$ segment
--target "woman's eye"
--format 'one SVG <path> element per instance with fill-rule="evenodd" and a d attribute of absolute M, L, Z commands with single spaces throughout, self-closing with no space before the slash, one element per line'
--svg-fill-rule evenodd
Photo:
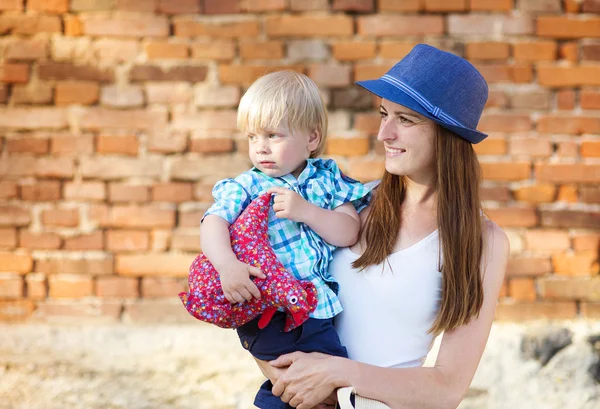
<path fill-rule="evenodd" d="M 412 124 L 415 123 L 411 120 L 405 117 L 401 116 L 399 116 L 398 119 L 400 123 L 405 124 Z"/>
<path fill-rule="evenodd" d="M 380 115 L 382 119 L 386 118 L 387 117 L 387 113 L 382 111 L 380 111 Z"/>

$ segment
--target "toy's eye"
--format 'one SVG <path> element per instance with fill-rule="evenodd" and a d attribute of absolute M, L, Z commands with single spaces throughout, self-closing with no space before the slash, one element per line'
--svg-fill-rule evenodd
<path fill-rule="evenodd" d="M 295 305 L 298 301 L 298 297 L 295 296 L 291 296 L 289 299 L 289 301 L 290 303 Z"/>

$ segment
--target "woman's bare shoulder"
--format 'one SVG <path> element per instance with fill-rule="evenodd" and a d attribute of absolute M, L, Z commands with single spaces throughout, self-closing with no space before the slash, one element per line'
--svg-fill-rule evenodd
<path fill-rule="evenodd" d="M 483 226 L 485 264 L 487 265 L 486 272 L 493 271 L 497 271 L 501 277 L 497 278 L 503 278 L 505 273 L 505 268 L 510 252 L 510 243 L 507 235 L 496 223 L 490 220 L 486 219 Z"/>

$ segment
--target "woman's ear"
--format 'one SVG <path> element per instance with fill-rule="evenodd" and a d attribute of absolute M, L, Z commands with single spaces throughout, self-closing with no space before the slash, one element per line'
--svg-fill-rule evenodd
<path fill-rule="evenodd" d="M 314 130 L 314 131 L 310 133 L 309 137 L 308 146 L 309 150 L 311 153 L 315 151 L 319 146 L 321 139 L 321 132 L 318 130 Z"/>

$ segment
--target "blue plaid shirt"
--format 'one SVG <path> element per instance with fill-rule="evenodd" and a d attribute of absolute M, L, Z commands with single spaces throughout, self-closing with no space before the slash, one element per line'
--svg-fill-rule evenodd
<path fill-rule="evenodd" d="M 297 179 L 291 174 L 273 178 L 254 168 L 232 179 L 226 179 L 218 182 L 213 189 L 214 204 L 206 211 L 205 215 L 213 214 L 219 216 L 231 224 L 253 200 L 272 187 L 282 187 L 293 190 L 309 202 L 330 210 L 350 201 L 359 212 L 368 204 L 371 189 L 341 173 L 335 161 L 323 159 L 308 159 L 306 167 Z M 329 273 L 328 268 L 335 246 L 328 243 L 303 223 L 299 223 L 286 219 L 278 219 L 271 207 L 269 215 L 269 240 L 280 262 L 299 280 L 309 280 L 316 285 L 318 296 L 318 305 L 310 317 L 322 319 L 331 318 L 343 310 L 337 295 L 339 285 Z"/>

